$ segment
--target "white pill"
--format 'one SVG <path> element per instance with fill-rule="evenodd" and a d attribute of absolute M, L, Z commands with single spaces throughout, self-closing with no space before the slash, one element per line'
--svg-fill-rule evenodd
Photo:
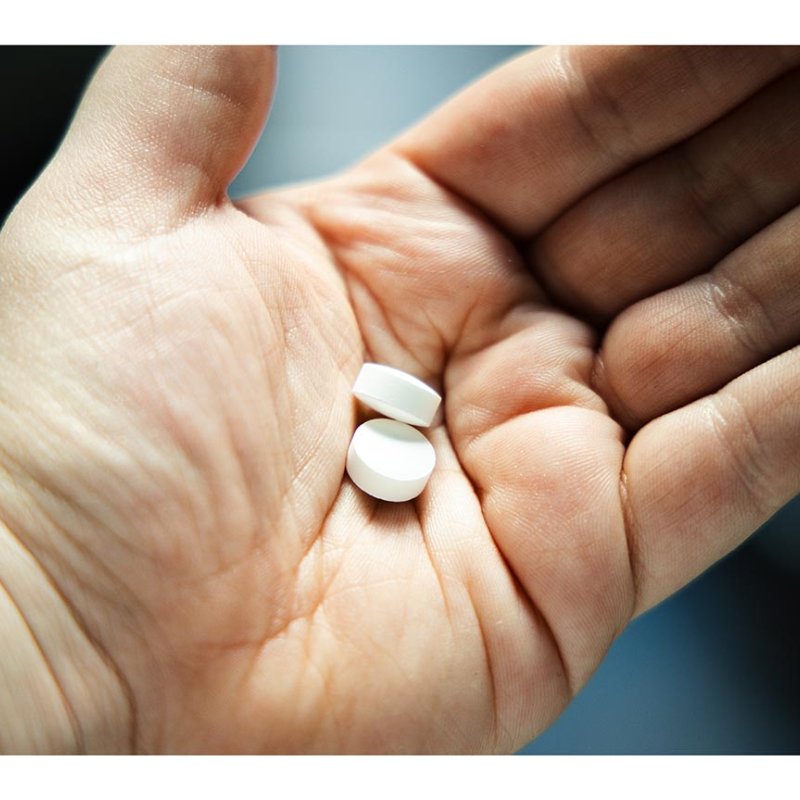
<path fill-rule="evenodd" d="M 346 469 L 354 483 L 365 492 L 375 498 L 395 502 L 401 502 L 415 498 L 422 492 L 433 470 L 435 463 L 435 452 L 433 446 L 419 431 L 404 423 L 387 419 L 378 418 L 367 421 L 357 428 L 352 438 L 347 456 Z"/>
<path fill-rule="evenodd" d="M 357 377 L 353 389 L 353 394 L 367 406 L 393 419 L 414 425 L 423 426 L 430 425 L 441 401 L 440 395 L 430 387 L 417 378 L 396 368 L 373 363 L 364 363 Z"/>

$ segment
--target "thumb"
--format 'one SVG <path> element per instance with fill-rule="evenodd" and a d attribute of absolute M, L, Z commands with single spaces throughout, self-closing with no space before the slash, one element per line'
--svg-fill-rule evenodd
<path fill-rule="evenodd" d="M 42 178 L 48 185 L 48 197 L 56 199 L 69 214 L 102 212 L 102 221 L 143 233 L 167 229 L 225 199 L 226 190 L 256 142 L 272 96 L 276 69 L 275 50 L 267 47 L 154 47 L 116 47 L 101 65 L 90 84 L 59 152 Z"/>

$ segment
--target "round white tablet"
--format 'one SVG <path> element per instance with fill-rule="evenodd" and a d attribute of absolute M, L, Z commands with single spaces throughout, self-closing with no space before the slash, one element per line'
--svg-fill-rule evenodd
<path fill-rule="evenodd" d="M 435 466 L 435 450 L 423 434 L 405 423 L 381 418 L 367 421 L 357 428 L 352 438 L 347 456 L 346 469 L 354 483 L 366 493 L 378 499 L 397 502 L 413 499 L 422 492 Z"/>
<path fill-rule="evenodd" d="M 353 394 L 367 406 L 392 419 L 420 426 L 429 426 L 441 401 L 440 394 L 414 376 L 395 368 L 373 363 L 365 363 L 358 374 L 353 389 Z"/>

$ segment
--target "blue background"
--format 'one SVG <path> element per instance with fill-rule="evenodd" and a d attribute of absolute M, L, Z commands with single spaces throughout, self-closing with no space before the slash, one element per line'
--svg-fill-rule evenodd
<path fill-rule="evenodd" d="M 632 624 L 612 648 L 605 662 L 562 717 L 523 753 L 653 753 L 800 753 L 800 650 L 796 638 L 800 608 L 800 500 L 795 500 L 738 550 L 685 589 Z M 351 164 L 418 119 L 475 77 L 524 49 L 505 47 L 337 47 L 284 47 L 280 53 L 279 84 L 268 125 L 249 162 L 232 187 L 234 197 L 264 188 L 324 176 Z"/>

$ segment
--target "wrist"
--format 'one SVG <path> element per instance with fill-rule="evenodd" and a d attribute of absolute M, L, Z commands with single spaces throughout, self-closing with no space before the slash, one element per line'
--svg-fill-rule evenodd
<path fill-rule="evenodd" d="M 36 515 L 25 502 L 24 493 L 4 475 L 0 474 L 0 658 L 0 752 L 11 753 L 55 752 L 60 753 L 99 752 L 124 752 L 131 748 L 132 714 L 124 682 L 60 589 L 59 577 L 52 568 L 48 569 L 29 547 L 17 524 L 20 519 L 35 520 Z M 54 531 L 42 530 L 38 541 L 46 541 Z"/>

